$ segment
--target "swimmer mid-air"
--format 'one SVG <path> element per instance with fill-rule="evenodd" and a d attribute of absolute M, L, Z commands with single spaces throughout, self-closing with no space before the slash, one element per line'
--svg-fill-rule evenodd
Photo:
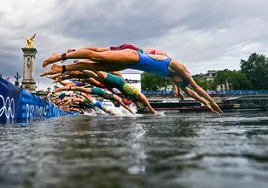
<path fill-rule="evenodd" d="M 94 72 L 86 70 L 83 71 L 83 72 L 91 77 L 92 77 L 103 83 L 108 86 L 116 88 L 123 94 L 123 96 L 132 101 L 135 103 L 139 102 L 140 103 L 144 104 L 150 112 L 157 115 L 158 114 L 151 106 L 146 96 L 141 93 L 138 89 L 131 85 L 125 82 L 124 79 L 117 75 L 121 75 L 119 73 L 116 75 L 113 74 L 104 72 L 102 71 L 96 71 L 96 75 Z"/>
<path fill-rule="evenodd" d="M 200 86 L 196 84 L 189 72 L 184 65 L 175 60 L 163 55 L 154 55 L 146 54 L 130 49 L 125 49 L 117 51 L 108 51 L 98 52 L 86 49 L 82 49 L 60 54 L 54 53 L 53 55 L 45 59 L 42 66 L 45 67 L 50 64 L 63 60 L 70 59 L 81 59 L 74 63 L 62 66 L 57 65 L 53 65 L 49 71 L 45 71 L 41 76 L 50 75 L 67 71 L 76 70 L 85 70 L 102 71 L 109 72 L 114 71 L 118 71 L 129 68 L 143 71 L 147 72 L 152 73 L 159 76 L 169 77 L 175 85 L 179 86 L 183 91 L 191 97 L 201 102 L 209 109 L 213 112 L 219 113 L 223 113 L 219 107 L 216 103 Z M 189 89 L 189 85 L 202 97 L 198 97 L 196 93 Z M 204 97 L 205 99 L 201 98 Z"/>
<path fill-rule="evenodd" d="M 136 114 L 126 105 L 125 105 L 121 98 L 116 95 L 113 94 L 104 90 L 101 88 L 96 87 L 92 88 L 75 87 L 69 86 L 63 86 L 65 87 L 58 88 L 54 90 L 55 94 L 56 92 L 67 91 L 71 91 L 69 90 L 75 91 L 79 91 L 90 94 L 94 94 L 100 96 L 104 98 L 112 101 L 116 103 L 115 104 L 116 106 L 120 105 L 122 106 L 131 113 L 134 114 Z"/>
<path fill-rule="evenodd" d="M 169 57 L 167 53 L 164 51 L 159 49 L 153 48 L 146 48 L 148 47 L 142 48 L 138 47 L 132 44 L 124 44 L 117 46 L 103 47 L 89 46 L 81 49 L 85 50 L 89 50 L 97 52 L 114 51 L 122 50 L 127 49 L 131 49 L 142 53 L 156 55 L 162 55 L 168 57 Z M 182 93 L 181 88 L 177 85 L 171 80 L 171 82 L 173 86 L 174 92 L 174 96 L 177 97 L 183 101 L 184 101 L 184 97 Z M 68 48 L 67 53 L 70 52 L 75 51 L 75 49 L 69 49 Z M 61 60 L 62 64 L 65 60 Z M 77 62 L 79 61 L 75 61 L 73 62 Z"/>

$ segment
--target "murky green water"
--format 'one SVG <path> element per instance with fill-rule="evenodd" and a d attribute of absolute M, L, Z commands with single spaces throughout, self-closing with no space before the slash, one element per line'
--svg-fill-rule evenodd
<path fill-rule="evenodd" d="M 176 114 L 157 117 L 153 116 L 131 117 L 99 117 L 95 116 L 63 117 L 35 122 L 27 126 L 15 125 L 0 125 L 0 187 L 98 187 L 146 187 L 150 188 L 161 187 L 183 187 L 214 188 L 227 187 L 256 188 L 267 187 L 268 183 L 268 113 L 260 112 L 253 113 L 227 113 L 223 115 L 218 115 L 209 113 L 197 114 Z"/>

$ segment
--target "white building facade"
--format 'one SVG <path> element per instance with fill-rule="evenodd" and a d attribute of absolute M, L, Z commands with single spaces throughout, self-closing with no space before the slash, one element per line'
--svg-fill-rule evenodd
<path fill-rule="evenodd" d="M 125 69 L 127 70 L 120 71 L 122 75 L 126 82 L 132 85 L 138 89 L 140 92 L 141 90 L 141 74 L 144 72 L 137 70 L 129 69 Z"/>

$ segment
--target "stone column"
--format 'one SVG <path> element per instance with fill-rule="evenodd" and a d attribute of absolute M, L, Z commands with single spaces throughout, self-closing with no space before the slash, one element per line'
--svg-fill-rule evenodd
<path fill-rule="evenodd" d="M 34 61 L 36 53 L 37 53 L 37 49 L 35 48 L 22 48 L 22 49 L 24 56 L 24 63 L 23 76 L 22 87 L 32 93 L 36 93 L 36 87 L 37 89 L 36 83 L 34 79 Z"/>

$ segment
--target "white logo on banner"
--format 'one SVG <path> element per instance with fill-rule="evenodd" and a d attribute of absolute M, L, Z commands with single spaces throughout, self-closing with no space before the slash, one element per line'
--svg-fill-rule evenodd
<path fill-rule="evenodd" d="M 45 108 L 42 106 L 38 106 L 26 104 L 26 118 L 27 120 L 35 118 L 40 118 L 44 117 L 45 113 Z"/>
<path fill-rule="evenodd" d="M 15 105 L 14 100 L 12 97 L 11 100 L 8 96 L 5 100 L 4 98 L 1 94 L 0 96 L 0 103 L 2 99 L 2 103 L 3 105 L 0 109 L 0 116 L 1 118 L 4 113 L 7 119 L 11 119 L 10 118 L 14 119 L 15 115 Z"/>

